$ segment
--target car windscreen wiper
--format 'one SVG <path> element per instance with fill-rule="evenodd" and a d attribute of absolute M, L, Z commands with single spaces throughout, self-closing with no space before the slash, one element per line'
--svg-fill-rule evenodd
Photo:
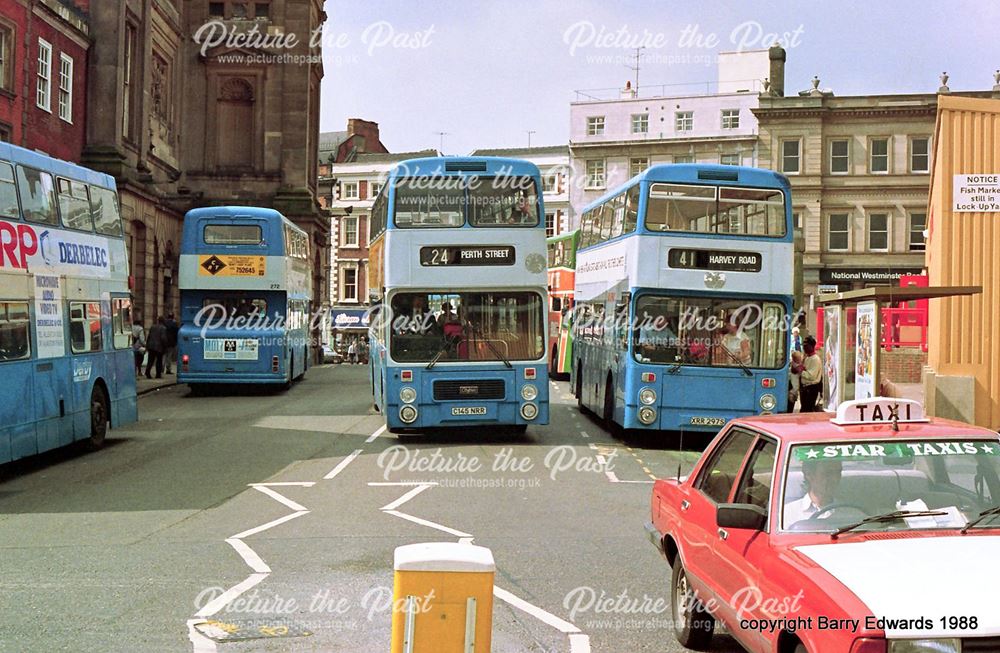
<path fill-rule="evenodd" d="M 734 354 L 724 345 L 721 345 L 721 349 L 741 368 L 745 375 L 752 377 L 753 375 L 749 367 L 745 364 Z"/>
<path fill-rule="evenodd" d="M 978 517 L 975 518 L 967 523 L 960 531 L 962 534 L 966 534 L 968 530 L 992 516 L 1000 514 L 1000 504 L 987 509 L 979 513 Z"/>
<path fill-rule="evenodd" d="M 939 510 L 897 510 L 883 514 L 872 516 L 855 523 L 844 526 L 835 531 L 831 535 L 832 539 L 837 539 L 842 534 L 867 524 L 900 520 L 911 517 L 922 517 L 939 516 L 948 514 L 947 512 Z"/>
<path fill-rule="evenodd" d="M 496 357 L 503 362 L 508 369 L 512 369 L 512 364 L 486 336 L 482 332 L 476 325 L 471 322 L 467 323 L 476 335 L 480 336 L 482 340 Z"/>

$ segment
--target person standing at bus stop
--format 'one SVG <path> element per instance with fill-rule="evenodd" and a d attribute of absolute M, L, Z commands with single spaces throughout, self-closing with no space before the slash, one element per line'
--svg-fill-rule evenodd
<path fill-rule="evenodd" d="M 142 367 L 146 352 L 146 338 L 145 329 L 141 321 L 137 317 L 132 326 L 132 345 L 136 374 L 137 379 L 142 373 Z"/>
<path fill-rule="evenodd" d="M 810 335 L 803 340 L 803 352 L 805 356 L 800 377 L 800 412 L 818 412 L 817 404 L 822 388 L 823 366 L 822 360 L 816 352 L 816 339 Z"/>
<path fill-rule="evenodd" d="M 172 363 L 176 356 L 177 338 L 179 330 L 179 326 L 173 313 L 169 313 L 165 322 L 167 344 L 164 357 L 165 370 L 166 374 L 173 374 L 172 367 Z"/>
<path fill-rule="evenodd" d="M 146 344 L 148 355 L 145 372 L 146 379 L 152 378 L 150 373 L 153 366 L 155 365 L 156 371 L 156 378 L 161 380 L 163 373 L 163 357 L 167 347 L 167 332 L 164 317 L 158 317 L 155 323 L 150 327 Z"/>

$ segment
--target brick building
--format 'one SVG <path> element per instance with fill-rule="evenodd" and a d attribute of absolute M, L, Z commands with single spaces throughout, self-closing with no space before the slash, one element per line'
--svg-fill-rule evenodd
<path fill-rule="evenodd" d="M 0 0 L 0 139 L 68 161 L 79 162 L 85 141 L 87 66 L 91 35 L 87 20 L 88 0 Z"/>

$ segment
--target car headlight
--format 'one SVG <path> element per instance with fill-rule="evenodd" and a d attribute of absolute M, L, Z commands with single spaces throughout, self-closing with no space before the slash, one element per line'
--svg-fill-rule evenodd
<path fill-rule="evenodd" d="M 890 640 L 889 645 L 889 653 L 960 653 L 961 649 L 961 643 L 960 639 L 916 639 L 912 640 Z"/>
<path fill-rule="evenodd" d="M 403 403 L 411 403 L 415 400 L 417 396 L 417 392 L 413 387 L 409 386 L 404 386 L 400 391 L 399 395 L 400 399 Z"/>
<path fill-rule="evenodd" d="M 521 416 L 526 420 L 533 420 L 538 414 L 538 408 L 535 404 L 531 403 L 526 403 L 521 406 L 520 411 Z"/>
<path fill-rule="evenodd" d="M 531 401 L 535 400 L 538 395 L 538 391 L 536 386 L 532 384 L 525 384 L 521 389 L 521 394 L 522 398 L 526 401 Z"/>
<path fill-rule="evenodd" d="M 775 408 L 777 403 L 774 394 L 764 394 L 760 397 L 759 404 L 761 408 L 766 411 L 771 411 Z"/>
<path fill-rule="evenodd" d="M 638 396 L 640 403 L 647 405 L 652 405 L 656 402 L 657 396 L 655 390 L 648 387 L 644 387 L 639 391 Z"/>
<path fill-rule="evenodd" d="M 641 423 L 645 425 L 650 425 L 656 420 L 656 410 L 648 406 L 642 406 L 638 412 L 638 418 Z"/>

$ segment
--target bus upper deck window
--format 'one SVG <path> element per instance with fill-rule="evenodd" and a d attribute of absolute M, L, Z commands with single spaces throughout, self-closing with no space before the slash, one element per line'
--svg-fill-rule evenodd
<path fill-rule="evenodd" d="M 0 162 L 0 216 L 18 219 L 19 213 L 16 184 L 15 184 L 13 168 L 10 164 L 4 162 Z"/>
<path fill-rule="evenodd" d="M 25 219 L 32 222 L 57 226 L 57 221 L 54 187 L 52 176 L 45 172 L 28 168 L 17 166 L 18 187 L 23 214 Z"/>
<path fill-rule="evenodd" d="M 117 236 L 122 234 L 120 213 L 117 194 L 112 190 L 93 186 L 90 193 L 91 199 L 91 209 L 96 232 L 103 235 Z"/>

